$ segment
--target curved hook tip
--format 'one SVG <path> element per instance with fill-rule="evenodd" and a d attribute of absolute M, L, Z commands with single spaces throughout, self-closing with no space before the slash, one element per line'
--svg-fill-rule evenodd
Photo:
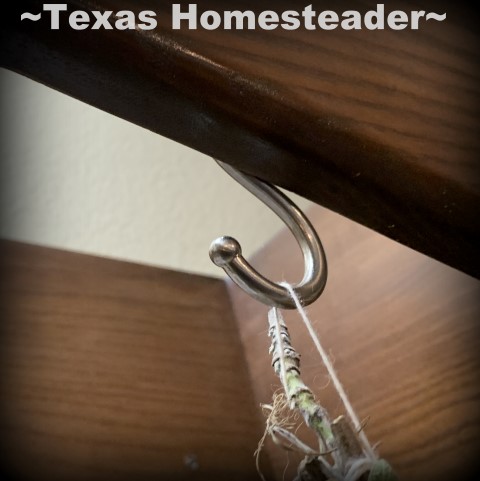
<path fill-rule="evenodd" d="M 231 263 L 234 258 L 238 256 L 242 253 L 241 247 L 237 240 L 231 237 L 227 236 L 223 236 L 213 241 L 210 247 L 209 251 L 209 255 L 212 261 L 219 267 L 223 267 Z"/>
<path fill-rule="evenodd" d="M 325 286 L 327 275 L 327 267 L 325 255 L 322 244 L 314 228 L 302 212 L 280 191 L 275 187 L 249 175 L 243 174 L 227 164 L 216 161 L 232 178 L 236 180 L 266 205 L 282 219 L 295 237 L 302 251 L 305 265 L 304 276 L 300 283 L 292 286 L 301 299 L 304 306 L 309 305 L 319 297 Z M 267 305 L 288 309 L 292 309 L 296 307 L 288 289 L 282 285 L 271 281 L 260 274 L 242 257 L 240 244 L 232 237 L 225 236 L 217 239 L 211 244 L 209 253 L 211 259 L 217 266 L 222 268 L 233 281 L 251 296 Z"/>

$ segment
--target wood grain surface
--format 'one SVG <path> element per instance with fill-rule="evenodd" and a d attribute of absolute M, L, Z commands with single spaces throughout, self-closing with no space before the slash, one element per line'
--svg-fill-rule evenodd
<path fill-rule="evenodd" d="M 20 22 L 20 13 L 41 11 L 41 0 L 25 0 L 13 3 L 11 13 L 2 16 L 1 64 L 104 110 L 232 164 L 246 172 L 289 189 L 419 251 L 473 275 L 480 276 L 478 208 L 479 202 L 479 94 L 478 19 L 472 7 L 446 1 L 388 2 L 387 12 L 397 7 L 408 11 L 419 9 L 447 14 L 446 22 L 424 21 L 419 30 L 346 31 L 222 30 L 171 30 L 171 2 L 152 0 L 118 2 L 81 0 L 66 1 L 70 9 L 156 10 L 159 24 L 155 31 L 88 30 L 77 32 L 66 27 L 52 32 L 46 22 Z M 199 13 L 212 8 L 222 12 L 225 8 L 280 11 L 305 8 L 304 2 L 238 0 L 233 4 L 211 0 L 200 5 Z M 351 0 L 312 3 L 315 9 L 356 9 L 365 12 L 378 2 Z"/>
<path fill-rule="evenodd" d="M 307 309 L 360 418 L 367 420 L 366 433 L 372 443 L 381 443 L 378 448 L 381 455 L 391 462 L 403 481 L 461 481 L 479 478 L 480 408 L 479 356 L 480 282 L 428 258 L 324 209 L 315 208 L 309 214 L 325 245 L 329 266 L 329 279 L 323 296 Z M 272 372 L 267 333 L 267 308 L 252 299 L 233 284 L 230 289 L 258 403 L 269 403 L 280 382 Z M 286 317 L 294 346 L 302 355 L 302 369 L 307 382 L 333 417 L 343 413 L 342 407 L 298 315 L 288 310 Z M 252 258 L 253 265 L 272 280 L 299 281 L 304 271 L 299 250 L 289 233 L 283 233 Z M 288 463 L 286 479 L 292 479 L 297 458 L 270 442 L 265 451 L 274 464 L 277 480 L 281 480 Z M 304 429 L 300 435 L 311 442 Z"/>
<path fill-rule="evenodd" d="M 1 291 L 0 372 L 1 412 L 0 421 L 1 479 L 65 481 L 152 480 L 241 480 L 256 479 L 253 454 L 260 436 L 258 419 L 235 324 L 232 315 L 225 286 L 221 281 L 116 261 L 7 242 L 2 242 L 0 252 Z"/>

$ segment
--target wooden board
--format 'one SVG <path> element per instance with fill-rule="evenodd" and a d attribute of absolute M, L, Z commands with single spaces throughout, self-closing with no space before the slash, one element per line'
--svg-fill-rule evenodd
<path fill-rule="evenodd" d="M 256 479 L 253 454 L 261 434 L 242 352 L 224 283 L 212 279 L 116 261 L 7 242 L 1 244 L 0 272 L 1 352 L 0 375 L 1 407 L 0 427 L 1 479 L 65 481 L 152 480 L 235 480 Z M 198 470 L 187 462 L 192 455 L 198 464 Z"/>
<path fill-rule="evenodd" d="M 67 1 L 70 10 L 155 10 L 159 24 L 154 31 L 75 30 L 65 27 L 57 31 L 48 30 L 48 22 L 20 22 L 20 12 L 41 12 L 43 2 L 37 0 L 15 1 L 9 13 L 2 16 L 1 64 L 102 109 L 234 165 L 248 173 L 287 188 L 432 257 L 471 274 L 480 276 L 478 208 L 479 202 L 479 86 L 478 27 L 473 10 L 452 1 L 388 2 L 387 12 L 396 7 L 409 11 L 419 9 L 447 14 L 447 22 L 424 21 L 419 30 L 333 31 L 236 30 L 171 30 L 171 2 L 153 0 L 112 2 L 83 0 Z M 233 9 L 273 10 L 304 9 L 302 2 L 240 0 L 227 6 Z M 330 8 L 340 12 L 346 9 L 368 10 L 378 3 L 353 0 L 340 2 L 314 2 L 317 11 Z M 225 2 L 210 0 L 202 3 L 198 13 L 211 8 L 221 12 L 227 8 Z"/>
<path fill-rule="evenodd" d="M 325 245 L 329 266 L 329 279 L 323 296 L 308 308 L 308 312 L 361 419 L 367 419 L 366 432 L 372 443 L 380 442 L 378 451 L 391 462 L 402 479 L 407 481 L 444 481 L 477 479 L 480 442 L 479 326 L 480 312 L 480 282 L 430 259 L 324 209 L 316 208 L 309 213 Z M 280 382 L 272 372 L 268 350 L 266 307 L 251 299 L 234 285 L 230 289 L 258 403 L 269 403 Z M 298 315 L 289 311 L 286 316 L 295 348 L 302 354 L 302 369 L 306 380 L 333 417 L 343 413 L 341 404 L 328 381 L 325 371 Z M 299 282 L 303 273 L 300 251 L 290 233 L 284 233 L 271 242 L 252 259 L 253 265 L 271 279 Z M 288 461 L 287 454 L 271 442 L 265 450 L 274 463 L 277 480 L 281 480 Z M 286 479 L 292 479 L 297 457 L 290 455 Z"/>

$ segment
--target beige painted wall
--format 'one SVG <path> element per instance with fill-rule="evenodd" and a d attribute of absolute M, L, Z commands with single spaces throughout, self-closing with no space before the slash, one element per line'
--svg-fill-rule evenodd
<path fill-rule="evenodd" d="M 79 102 L 11 72 L 2 71 L 0 75 L 2 102 L 1 182 L 0 203 L 2 221 L 0 235 L 6 238 L 199 273 L 219 276 L 223 273 L 209 261 L 208 250 L 211 240 L 220 235 L 227 234 L 237 236 L 248 256 L 274 235 L 283 225 L 268 209 L 232 180 L 210 159 L 199 153 Z M 293 197 L 303 209 L 308 204 L 305 200 Z"/>

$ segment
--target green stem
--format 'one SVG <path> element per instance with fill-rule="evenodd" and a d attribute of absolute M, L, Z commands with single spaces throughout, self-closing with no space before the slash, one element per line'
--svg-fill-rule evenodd
<path fill-rule="evenodd" d="M 292 406 L 297 408 L 302 414 L 308 426 L 314 430 L 320 439 L 322 444 L 328 449 L 335 449 L 335 439 L 330 424 L 326 410 L 319 404 L 316 401 L 312 391 L 303 381 L 300 376 L 300 357 L 291 344 L 290 336 L 284 321 L 281 317 L 277 318 L 272 316 L 270 318 L 270 327 L 269 334 L 272 339 L 272 343 L 270 351 L 273 355 L 273 366 L 278 376 L 282 379 L 288 400 L 291 402 Z"/>
<path fill-rule="evenodd" d="M 297 370 L 293 370 L 287 371 L 287 395 L 297 409 L 299 409 L 309 427 L 313 429 L 323 441 L 327 448 L 334 449 L 334 438 L 326 410 L 321 405 L 317 403 L 312 392 L 303 382 Z"/>

